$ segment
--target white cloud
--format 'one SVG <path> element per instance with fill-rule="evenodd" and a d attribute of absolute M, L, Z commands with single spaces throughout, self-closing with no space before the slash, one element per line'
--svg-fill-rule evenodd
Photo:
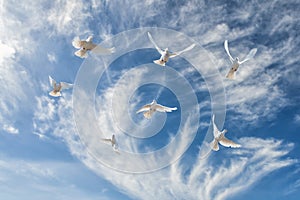
<path fill-rule="evenodd" d="M 54 25 L 55 31 L 59 34 L 69 35 L 73 33 L 80 34 L 78 33 L 83 34 L 89 32 L 88 27 L 87 21 L 86 20 L 91 17 L 90 13 L 89 12 L 89 4 L 83 1 L 79 1 L 73 0 L 69 1 L 60 0 L 53 2 L 53 4 L 46 16 L 48 16 L 47 20 L 50 25 Z"/>
<path fill-rule="evenodd" d="M 47 54 L 48 60 L 52 63 L 53 63 L 57 61 L 57 59 L 54 53 L 49 53 Z"/>
<path fill-rule="evenodd" d="M 297 180 L 291 185 L 286 189 L 285 190 L 284 194 L 287 195 L 289 195 L 298 191 L 299 191 L 300 187 L 300 179 Z"/>
<path fill-rule="evenodd" d="M 19 132 L 19 130 L 13 126 L 12 125 L 4 124 L 3 127 L 4 131 L 5 131 L 11 134 L 18 134 Z"/>
<path fill-rule="evenodd" d="M 6 61 L 3 59 L 7 58 L 14 57 L 14 56 L 16 52 L 14 48 L 9 46 L 10 45 L 7 45 L 3 43 L 2 42 L 1 40 L 0 43 L 0 53 L 1 51 L 0 58 L 0 63 L 1 65 L 5 64 L 2 62 Z"/>
<path fill-rule="evenodd" d="M 288 40 L 276 42 L 273 47 L 261 44 L 258 46 L 246 38 L 254 32 L 267 6 L 277 4 L 268 2 L 261 6 L 252 6 L 250 2 L 227 19 L 224 19 L 225 10 L 223 5 L 207 7 L 204 2 L 191 2 L 183 3 L 163 13 L 160 8 L 167 8 L 165 1 L 147 1 L 148 10 L 140 9 L 146 3 L 141 1 L 131 2 L 126 2 L 122 5 L 109 1 L 105 2 L 93 1 L 94 14 L 104 10 L 103 15 L 112 14 L 99 25 L 100 36 L 105 38 L 113 28 L 117 32 L 141 25 L 154 25 L 174 28 L 192 36 L 196 39 L 215 55 L 221 71 L 225 76 L 229 62 L 223 48 L 224 39 L 232 40 L 232 52 L 242 57 L 253 47 L 258 47 L 259 51 L 254 60 L 248 62 L 239 69 L 238 75 L 240 79 L 235 82 L 226 83 L 229 110 L 240 115 L 230 115 L 229 118 L 255 123 L 262 118 L 274 117 L 278 111 L 288 103 L 284 91 L 278 83 L 282 79 L 298 83 L 298 68 L 290 67 L 285 70 L 286 65 L 292 65 L 297 62 L 298 57 L 291 53 L 295 50 L 299 43 L 297 38 L 291 33 Z M 280 146 L 290 149 L 291 145 L 282 143 L 270 139 L 244 138 L 239 141 L 245 144 L 243 149 L 233 151 L 227 155 L 229 159 L 215 168 L 213 157 L 193 165 L 194 170 L 189 177 L 185 176 L 189 167 L 182 163 L 178 162 L 166 169 L 153 173 L 134 176 L 115 172 L 95 163 L 89 155 L 76 134 L 76 129 L 73 119 L 71 95 L 67 93 L 56 101 L 45 96 L 36 99 L 37 107 L 34 119 L 34 129 L 39 133 L 52 133 L 56 136 L 63 139 L 70 148 L 71 153 L 84 161 L 86 165 L 130 195 L 139 198 L 154 198 L 158 196 L 163 199 L 179 197 L 185 198 L 187 194 L 192 200 L 204 195 L 205 199 L 224 199 L 245 190 L 256 182 L 263 176 L 275 170 L 293 163 L 293 161 L 284 157 L 288 152 L 280 148 Z M 0 56 L 0 63 L 7 62 L 0 69 L 0 85 L 6 86 L 0 92 L 1 99 L 0 107 L 1 111 L 0 122 L 2 127 L 6 124 L 11 124 L 21 109 L 20 105 L 31 105 L 26 101 L 26 97 L 32 97 L 35 91 L 33 86 L 35 82 L 29 74 L 19 73 L 27 70 L 22 64 L 17 62 L 20 54 L 25 57 L 35 56 L 37 51 L 41 51 L 38 47 L 38 41 L 46 38 L 35 38 L 30 34 L 43 30 L 48 38 L 58 33 L 66 35 L 79 34 L 84 34 L 90 31 L 86 19 L 90 19 L 89 5 L 84 2 L 60 1 L 42 4 L 32 1 L 15 4 L 2 2 L 3 11 L 1 18 L 5 24 L 0 29 L 6 31 L 0 34 L 2 41 L 0 47 L 8 50 Z M 286 16 L 278 23 L 278 19 L 271 19 L 269 26 L 275 28 L 270 32 L 270 36 L 279 31 L 286 31 L 286 26 L 298 18 Z M 231 21 L 245 22 L 248 18 L 253 16 L 252 24 L 242 29 L 236 28 L 231 28 Z M 106 109 L 99 118 L 99 124 L 103 123 L 104 130 L 112 131 L 105 116 Z M 137 151 L 138 145 L 130 140 L 124 141 L 130 150 Z M 229 189 L 220 184 L 220 179 L 234 182 Z M 268 68 L 277 61 L 283 65 L 271 70 Z M 111 96 L 108 91 L 102 100 L 109 100 Z M 53 27 L 44 31 L 44 26 L 49 23 Z M 15 131 L 16 127 L 8 125 L 8 129 Z M 161 184 L 158 189 L 157 180 L 162 180 Z M 112 28 L 113 24 L 119 25 Z M 245 171 L 242 175 L 241 168 Z M 250 174 L 256 174 L 253 178 Z M 12 13 L 7 11 L 17 11 Z"/>
<path fill-rule="evenodd" d="M 72 106 L 72 102 L 68 93 L 64 97 L 59 99 L 56 106 L 58 117 L 49 123 L 53 125 L 50 132 L 64 140 L 69 147 L 72 154 L 78 157 L 87 166 L 100 176 L 106 179 L 132 198 L 145 199 L 199 199 L 200 195 L 203 199 L 215 199 L 222 200 L 248 190 L 252 186 L 264 177 L 274 171 L 293 164 L 296 162 L 286 156 L 293 148 L 293 144 L 274 139 L 261 139 L 252 137 L 242 138 L 237 141 L 242 144 L 242 149 L 229 149 L 223 148 L 218 152 L 211 152 L 209 157 L 205 159 L 199 155 L 186 162 L 179 160 L 170 166 L 151 173 L 141 174 L 131 174 L 118 172 L 103 165 L 90 154 L 92 149 L 87 149 L 81 142 L 76 134 L 76 129 L 73 121 Z M 115 125 L 109 122 L 109 108 L 103 107 L 97 115 L 99 116 L 99 123 L 103 132 L 108 133 L 112 131 Z M 107 105 L 113 96 L 112 94 L 114 90 L 118 91 L 118 88 L 114 88 L 114 84 L 102 93 L 98 100 L 102 105 Z M 122 134 L 116 135 L 120 140 L 122 145 L 127 145 L 131 148 L 126 149 L 138 152 L 139 146 L 135 140 L 129 140 Z M 121 163 L 125 166 L 131 165 L 137 167 L 143 164 L 147 164 L 147 161 L 142 162 L 138 161 L 128 163 L 129 157 L 124 158 L 121 151 L 117 161 Z M 176 145 L 176 149 L 172 149 L 172 153 L 180 150 L 189 139 L 182 137 Z M 96 142 L 100 146 L 97 138 L 99 133 L 94 133 L 93 136 L 85 139 L 86 142 L 90 143 Z M 133 80 L 125 85 L 129 88 L 135 84 L 134 81 L 138 82 L 142 79 L 136 78 L 143 74 L 136 74 L 137 77 L 130 79 Z M 181 132 L 191 133 L 189 124 Z M 121 95 L 117 100 L 122 103 L 126 97 Z M 155 156 L 151 161 L 152 163 L 160 162 Z M 90 131 L 91 122 L 86 125 L 86 130 Z M 41 116 L 40 121 L 48 120 Z M 56 103 L 49 101 L 50 105 Z M 83 118 L 89 118 L 88 114 Z M 160 185 L 156 184 L 159 179 Z"/>
<path fill-rule="evenodd" d="M 295 123 L 299 123 L 300 121 L 300 114 L 296 114 L 294 117 L 294 121 Z"/>
<path fill-rule="evenodd" d="M 95 162 L 90 163 L 89 158 L 83 162 L 85 162 L 100 175 L 105 177 L 129 195 L 135 198 L 142 199 L 172 199 L 176 198 L 195 199 L 199 199 L 199 195 L 203 199 L 216 199 L 221 200 L 236 195 L 252 186 L 266 175 L 273 171 L 292 164 L 296 161 L 285 157 L 289 152 L 291 144 L 284 145 L 281 141 L 277 141 L 272 139 L 244 138 L 239 141 L 245 146 L 240 150 L 234 150 L 219 152 L 216 154 L 225 154 L 227 159 L 222 161 L 217 161 L 213 158 L 215 153 L 213 153 L 205 160 L 200 160 L 191 166 L 187 163 L 178 162 L 168 168 L 147 174 L 133 175 L 120 173 L 103 168 Z M 190 174 L 185 171 L 192 167 Z M 157 186 L 157 180 L 161 183 Z"/>
<path fill-rule="evenodd" d="M 7 157 L 0 154 L 0 188 L 1 192 L 0 197 L 2 199 L 19 199 L 26 198 L 34 200 L 37 199 L 48 199 L 55 200 L 64 199 L 68 200 L 75 199 L 87 199 L 108 200 L 107 194 L 100 191 L 96 192 L 82 187 L 81 180 L 82 173 L 80 166 L 78 163 L 72 163 L 56 161 L 49 161 L 45 160 L 41 161 L 27 160 L 19 160 Z"/>

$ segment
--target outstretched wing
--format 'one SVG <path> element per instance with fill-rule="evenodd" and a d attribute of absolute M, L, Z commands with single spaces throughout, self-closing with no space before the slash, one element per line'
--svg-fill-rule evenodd
<path fill-rule="evenodd" d="M 155 47 L 160 54 L 162 55 L 163 54 L 163 50 L 157 46 L 157 45 L 154 41 L 149 31 L 148 33 L 148 37 L 151 42 Z"/>
<path fill-rule="evenodd" d="M 92 53 L 99 54 L 110 54 L 115 52 L 115 48 L 114 47 L 110 48 L 104 48 L 98 45 L 90 51 L 94 52 Z"/>
<path fill-rule="evenodd" d="M 56 82 L 50 75 L 49 77 L 49 81 L 50 85 L 54 88 L 56 84 Z"/>
<path fill-rule="evenodd" d="M 220 139 L 219 142 L 222 146 L 234 148 L 238 148 L 242 146 L 241 145 L 234 142 L 230 140 L 225 137 L 222 137 L 221 141 Z"/>
<path fill-rule="evenodd" d="M 160 112 L 171 112 L 178 109 L 176 108 L 178 107 L 173 107 L 173 108 L 160 105 L 161 104 L 156 104 L 155 107 L 156 110 Z"/>
<path fill-rule="evenodd" d="M 73 85 L 73 84 L 68 83 L 64 82 L 59 83 L 61 84 L 61 89 L 68 89 L 74 86 Z"/>
<path fill-rule="evenodd" d="M 111 142 L 111 139 L 106 139 L 104 138 L 100 140 L 103 140 L 101 141 L 107 142 Z"/>
<path fill-rule="evenodd" d="M 232 64 L 234 62 L 234 60 L 229 51 L 228 44 L 228 40 L 225 40 L 224 45 L 224 49 L 225 47 L 226 52 L 228 55 Z"/>
<path fill-rule="evenodd" d="M 257 48 L 255 48 L 251 49 L 251 50 L 243 61 L 240 62 L 240 64 L 241 64 L 253 58 L 255 55 L 257 51 Z"/>
<path fill-rule="evenodd" d="M 77 51 L 74 53 L 74 54 L 79 57 L 82 58 L 87 58 L 88 54 L 87 55 L 87 50 L 81 49 Z"/>
<path fill-rule="evenodd" d="M 148 104 L 139 109 L 136 113 L 144 112 L 145 111 L 149 111 L 149 110 L 151 106 L 152 105 Z"/>
<path fill-rule="evenodd" d="M 215 138 L 219 137 L 220 133 L 220 132 L 217 127 L 215 123 L 215 115 L 213 115 L 212 118 L 213 128 L 213 132 L 214 138 Z"/>
<path fill-rule="evenodd" d="M 75 37 L 74 38 L 72 42 L 73 47 L 77 48 L 78 49 L 82 48 L 86 42 L 86 41 L 79 40 L 81 39 L 77 36 Z"/>
<path fill-rule="evenodd" d="M 195 46 L 195 44 L 193 44 L 183 50 L 178 52 L 171 53 L 169 57 L 172 58 L 177 56 L 181 54 L 194 48 Z"/>

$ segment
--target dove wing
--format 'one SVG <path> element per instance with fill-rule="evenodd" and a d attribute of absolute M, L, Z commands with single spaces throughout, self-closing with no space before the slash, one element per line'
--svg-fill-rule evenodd
<path fill-rule="evenodd" d="M 149 111 L 149 110 L 151 106 L 152 105 L 148 104 L 139 109 L 136 113 L 144 112 L 145 111 Z"/>
<path fill-rule="evenodd" d="M 232 64 L 234 62 L 234 60 L 229 51 L 228 45 L 228 41 L 226 39 L 224 43 L 224 47 L 226 51 L 226 52 L 228 55 Z"/>
<path fill-rule="evenodd" d="M 215 123 L 215 115 L 212 116 L 213 128 L 213 132 L 214 138 L 215 138 L 219 137 L 220 133 L 220 132 L 217 127 Z"/>
<path fill-rule="evenodd" d="M 73 47 L 77 48 L 78 49 L 82 48 L 84 45 L 85 43 L 86 45 L 86 41 L 79 40 L 81 39 L 77 36 L 75 37 L 74 38 L 72 42 Z"/>
<path fill-rule="evenodd" d="M 172 58 L 177 56 L 181 54 L 194 48 L 195 46 L 195 44 L 193 44 L 183 50 L 178 52 L 171 53 L 169 57 Z"/>
<path fill-rule="evenodd" d="M 251 49 L 251 50 L 243 61 L 240 62 L 240 64 L 241 64 L 253 58 L 255 55 L 257 51 L 257 48 L 255 48 Z"/>
<path fill-rule="evenodd" d="M 56 82 L 50 75 L 49 77 L 49 81 L 50 85 L 54 88 L 56 84 Z"/>
<path fill-rule="evenodd" d="M 97 46 L 91 50 L 93 53 L 98 54 L 110 54 L 115 52 L 115 48 L 114 47 L 110 48 L 105 48 L 98 45 L 99 46 Z"/>
<path fill-rule="evenodd" d="M 107 142 L 111 142 L 111 139 L 106 139 L 104 138 L 100 140 L 103 140 L 101 141 Z"/>
<path fill-rule="evenodd" d="M 156 110 L 160 112 L 171 112 L 178 109 L 176 108 L 178 107 L 173 107 L 173 108 L 160 105 L 161 104 L 156 104 L 155 107 Z"/>
<path fill-rule="evenodd" d="M 222 146 L 228 147 L 237 148 L 241 147 L 241 145 L 234 142 L 230 140 L 225 137 L 222 137 L 221 141 L 220 139 L 219 142 Z"/>
<path fill-rule="evenodd" d="M 157 46 L 157 45 L 154 41 L 149 31 L 148 33 L 148 37 L 151 42 L 155 47 L 160 54 L 162 55 L 163 54 L 163 50 Z"/>
<path fill-rule="evenodd" d="M 61 84 L 61 89 L 68 89 L 74 86 L 73 85 L 73 84 L 68 83 L 64 82 L 59 83 Z"/>

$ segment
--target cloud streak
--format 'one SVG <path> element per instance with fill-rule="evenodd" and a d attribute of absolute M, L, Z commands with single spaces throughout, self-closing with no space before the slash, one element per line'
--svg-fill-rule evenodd
<path fill-rule="evenodd" d="M 69 147 L 72 154 L 76 156 L 89 168 L 102 177 L 109 181 L 130 197 L 140 199 L 200 199 L 212 199 L 223 200 L 246 191 L 265 176 L 276 170 L 295 164 L 296 160 L 286 157 L 295 145 L 271 138 L 267 139 L 263 139 L 252 137 L 244 137 L 237 141 L 244 146 L 240 149 L 223 149 L 216 153 L 211 153 L 208 158 L 203 158 L 200 152 L 187 162 L 180 160 L 177 161 L 170 166 L 154 172 L 142 174 L 131 174 L 119 172 L 105 166 L 91 155 L 89 150 L 79 141 L 74 124 L 69 122 L 72 117 L 70 110 L 72 106 L 71 101 L 61 98 L 56 110 L 60 113 L 54 127 L 60 127 L 52 129 L 53 134 L 63 139 Z M 135 140 L 129 140 L 120 133 L 118 137 L 122 143 L 130 146 L 132 150 L 138 151 L 139 147 Z M 106 113 L 99 121 L 104 132 L 110 132 L 112 127 L 106 127 L 107 114 L 110 110 L 101 109 L 101 112 Z M 103 91 L 101 103 L 107 104 L 112 95 L 111 92 L 118 89 L 112 87 Z M 134 162 L 128 163 L 129 158 L 123 159 L 121 150 L 121 156 L 114 158 L 125 165 L 131 165 L 136 166 L 136 163 L 143 164 L 139 159 Z M 169 153 L 179 150 L 185 146 L 186 138 L 181 138 L 176 145 L 176 149 L 172 149 Z M 181 130 L 189 135 L 191 126 L 187 124 L 187 126 Z M 150 162 L 159 162 L 159 160 L 154 156 Z M 96 141 L 94 137 L 90 137 L 88 142 Z M 120 102 L 124 101 L 125 97 L 119 97 Z M 41 117 L 40 121 L 47 120 L 46 118 Z M 126 86 L 131 88 L 130 84 L 135 84 L 131 82 Z M 138 81 L 141 79 L 135 78 L 134 80 Z M 51 100 L 49 104 L 55 104 Z M 69 94 L 65 97 L 69 98 Z M 159 186 L 156 181 L 159 181 Z"/>

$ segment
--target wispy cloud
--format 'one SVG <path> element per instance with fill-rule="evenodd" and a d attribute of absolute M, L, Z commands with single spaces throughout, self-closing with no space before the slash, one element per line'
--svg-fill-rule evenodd
<path fill-rule="evenodd" d="M 203 158 L 200 154 L 187 162 L 179 160 L 170 166 L 151 173 L 141 174 L 131 174 L 118 172 L 105 166 L 96 160 L 90 153 L 101 146 L 98 141 L 96 146 L 90 146 L 89 149 L 83 146 L 76 133 L 75 126 L 72 119 L 72 106 L 69 94 L 66 94 L 66 98 L 62 98 L 58 100 L 56 109 L 59 114 L 53 123 L 55 128 L 51 128 L 51 132 L 58 137 L 63 139 L 69 147 L 72 154 L 76 156 L 86 165 L 100 176 L 106 179 L 132 198 L 145 199 L 199 199 L 199 195 L 204 199 L 214 199 L 223 200 L 247 190 L 265 176 L 274 171 L 294 164 L 295 160 L 286 157 L 293 148 L 293 144 L 274 139 L 263 139 L 251 137 L 241 138 L 238 142 L 243 145 L 241 149 L 222 149 L 218 152 L 212 152 L 208 158 Z M 140 165 L 147 164 L 147 161 L 136 160 L 133 162 L 128 163 L 129 157 L 124 158 L 121 151 L 121 155 L 110 157 L 110 159 L 116 159 L 115 162 L 127 166 L 137 167 L 136 162 Z M 100 110 L 104 114 L 99 121 L 102 131 L 110 133 L 114 125 L 108 126 L 106 121 L 110 112 L 109 108 L 102 107 Z M 121 145 L 129 145 L 128 151 L 138 151 L 139 147 L 135 140 L 129 140 L 122 134 L 116 134 L 120 140 Z M 103 91 L 100 102 L 107 106 L 111 99 L 113 91 L 117 91 L 123 87 L 115 88 L 113 84 L 111 87 Z M 176 148 L 172 149 L 170 153 L 174 153 L 184 147 L 186 142 L 188 142 L 188 138 L 181 138 L 179 143 L 176 143 Z M 91 137 L 85 138 L 85 143 L 92 144 L 99 133 L 93 133 Z M 188 135 L 191 132 L 189 124 L 181 130 Z M 118 96 L 118 101 L 123 102 L 128 98 L 126 96 Z M 134 81 L 125 84 L 129 88 L 135 84 Z M 153 157 L 151 162 L 155 163 L 161 161 L 157 158 Z M 86 125 L 86 130 L 89 130 L 90 123 Z M 130 80 L 141 81 L 137 77 Z M 47 120 L 41 116 L 40 121 Z M 86 114 L 83 118 L 90 118 Z M 56 102 L 49 101 L 50 105 Z M 115 155 L 110 153 L 108 151 L 108 155 Z M 139 73 L 135 76 L 142 76 Z M 103 114 L 97 113 L 100 117 Z M 159 179 L 160 184 L 156 185 Z M 124 114 L 121 111 L 119 115 Z"/>
<path fill-rule="evenodd" d="M 273 171 L 292 164 L 296 162 L 286 157 L 290 150 L 285 150 L 291 148 L 291 144 L 282 145 L 282 141 L 278 141 L 271 139 L 243 138 L 239 141 L 245 145 L 241 151 L 224 152 L 219 154 L 226 154 L 227 160 L 216 161 L 213 154 L 205 160 L 200 159 L 192 166 L 192 170 L 189 175 L 188 168 L 189 163 L 178 162 L 167 168 L 149 174 L 133 175 L 124 174 L 105 169 L 97 170 L 100 166 L 96 163 L 89 163 L 90 167 L 96 171 L 100 175 L 105 177 L 129 195 L 136 198 L 143 199 L 151 199 L 155 198 L 166 199 L 179 199 L 183 198 L 192 199 L 199 199 L 199 195 L 203 199 L 226 199 L 230 196 L 236 195 L 252 186 L 266 175 Z M 157 186 L 157 180 L 161 183 Z"/>
<path fill-rule="evenodd" d="M 75 163 L 62 162 L 58 161 L 44 161 L 22 160 L 14 159 L 1 155 L 0 156 L 0 189 L 1 191 L 0 198 L 5 199 L 20 199 L 25 197 L 32 199 L 40 199 L 41 197 L 44 199 L 86 199 L 84 198 L 102 200 L 108 200 L 107 194 L 104 193 L 99 190 L 99 192 L 94 192 L 85 188 L 84 184 L 80 184 L 81 180 L 73 177 L 78 177 L 78 170 L 80 170 L 80 166 Z"/>
<path fill-rule="evenodd" d="M 55 54 L 51 53 L 48 53 L 47 56 L 49 61 L 52 63 L 57 61 Z"/>
<path fill-rule="evenodd" d="M 0 90 L 0 126 L 12 133 L 20 131 L 14 124 L 15 118 L 21 111 L 34 110 L 33 126 L 36 132 L 42 134 L 52 134 L 66 143 L 72 154 L 76 156 L 99 175 L 110 181 L 131 197 L 146 199 L 188 198 L 197 200 L 200 195 L 204 199 L 225 199 L 247 189 L 266 175 L 273 171 L 295 163 L 286 156 L 294 145 L 273 139 L 243 138 L 238 141 L 243 144 L 242 150 L 226 151 L 211 154 L 207 160 L 193 159 L 196 164 L 177 162 L 169 167 L 150 174 L 133 175 L 116 172 L 101 165 L 92 158 L 76 133 L 72 110 L 72 102 L 70 93 L 65 93 L 63 98 L 55 100 L 43 95 L 36 98 L 34 102 L 35 108 L 30 108 L 33 96 L 40 90 L 39 81 L 31 78 L 40 70 L 35 66 L 44 66 L 43 62 L 31 58 L 43 56 L 47 62 L 56 61 L 56 51 L 50 54 L 44 53 L 48 43 L 40 43 L 56 36 L 69 39 L 74 35 L 91 33 L 90 27 L 93 26 L 95 32 L 104 39 L 110 34 L 141 26 L 156 26 L 172 28 L 190 35 L 214 55 L 220 72 L 225 76 L 230 63 L 223 48 L 223 40 L 228 39 L 233 54 L 243 58 L 252 47 L 258 47 L 258 52 L 254 59 L 246 63 L 238 70 L 238 77 L 235 82 L 225 81 L 228 109 L 232 114 L 227 117 L 239 122 L 241 117 L 246 124 L 256 124 L 263 119 L 273 118 L 279 110 L 291 102 L 286 96 L 286 91 L 282 81 L 294 86 L 299 84 L 298 58 L 294 52 L 299 52 L 299 39 L 297 29 L 298 12 L 283 7 L 285 3 L 281 1 L 256 3 L 250 1 L 232 12 L 228 11 L 229 4 L 215 3 L 211 7 L 203 1 L 176 2 L 170 5 L 165 1 L 139 1 L 129 2 L 99 1 L 92 0 L 91 4 L 81 1 L 29 2 L 25 1 L 17 4 L 1 1 L 1 18 L 3 22 L 0 26 L 1 32 L 0 50 L 5 49 L 0 56 L 0 85 L 6 86 Z M 98 123 L 108 134 L 116 131 L 124 149 L 138 152 L 141 144 L 135 140 L 127 139 L 107 120 L 107 109 L 99 110 Z M 47 171 L 38 172 L 40 165 L 29 166 L 20 162 L 17 166 L 25 165 L 29 174 L 34 173 L 41 177 L 49 175 Z M 112 90 L 117 88 L 110 87 L 98 101 L 105 104 L 112 98 Z M 282 7 L 289 11 L 270 15 L 265 13 L 270 8 Z M 228 159 L 218 162 L 214 158 L 220 155 Z M 88 140 L 97 144 L 99 140 L 91 141 L 100 137 L 96 135 Z M 254 37 L 258 32 L 264 41 L 259 41 Z M 230 183 L 230 187 L 223 187 L 222 181 Z M 178 144 L 178 149 L 182 148 L 186 140 Z M 120 105 L 121 114 L 127 111 Z M 8 179 L 2 174 L 0 180 Z M 281 40 L 277 40 L 277 36 L 285 37 Z M 100 19 L 100 24 L 92 23 Z M 161 184 L 157 186 L 157 180 L 161 180 Z M 77 192 L 70 187 L 76 197 Z M 22 60 L 31 61 L 24 64 Z M 184 132 L 190 131 L 187 126 Z M 146 5 L 148 9 L 140 9 Z M 244 25 L 242 29 L 237 23 Z M 207 106 L 207 100 L 202 105 Z M 63 192 L 57 192 L 63 197 Z M 138 101 L 134 101 L 133 108 Z M 298 114 L 294 121 L 298 121 Z M 48 191 L 45 187 L 41 191 Z M 157 162 L 155 157 L 152 162 Z M 299 183 L 295 183 L 296 189 Z M 42 88 L 43 92 L 48 92 Z"/>
<path fill-rule="evenodd" d="M 294 117 L 294 122 L 296 123 L 300 123 L 300 114 L 296 114 Z"/>
<path fill-rule="evenodd" d="M 48 16 L 47 20 L 50 24 L 54 26 L 55 30 L 58 34 L 69 35 L 72 33 L 79 33 L 83 34 L 89 32 L 88 26 L 87 25 L 86 20 L 91 17 L 89 10 L 89 4 L 83 1 L 54 1 L 52 6 L 49 10 L 49 13 L 45 16 Z"/>
<path fill-rule="evenodd" d="M 18 134 L 19 132 L 19 130 L 13 126 L 12 125 L 4 124 L 3 127 L 4 131 L 5 131 L 11 134 Z"/>

